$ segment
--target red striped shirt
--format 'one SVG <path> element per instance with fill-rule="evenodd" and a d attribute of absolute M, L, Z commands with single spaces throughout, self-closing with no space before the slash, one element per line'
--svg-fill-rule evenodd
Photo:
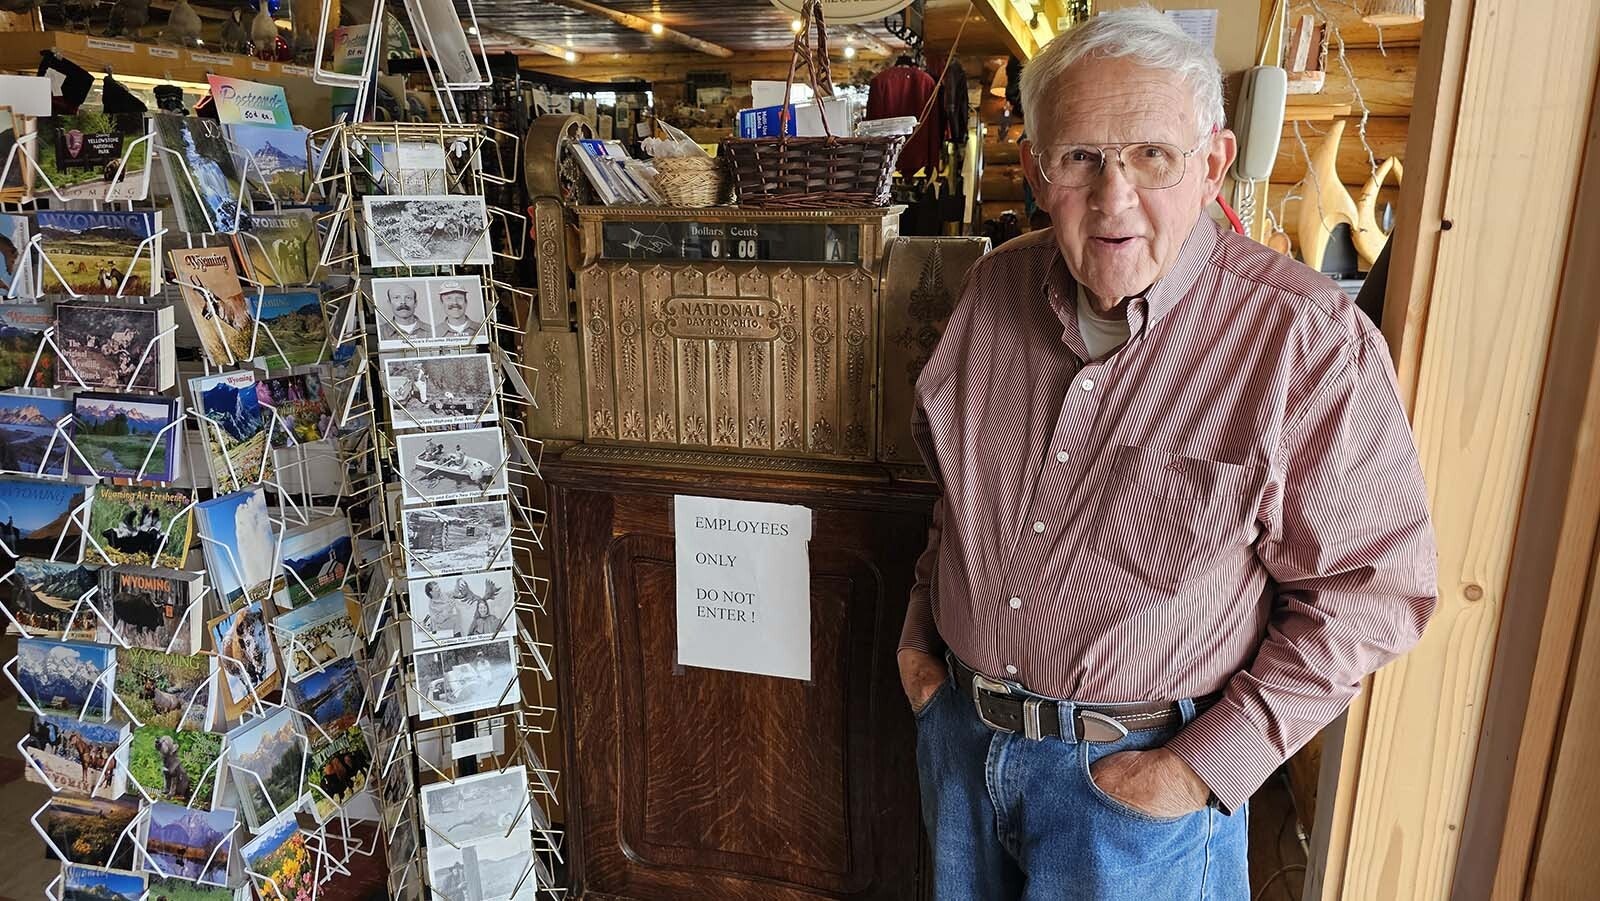
<path fill-rule="evenodd" d="M 1173 700 L 1225 690 L 1224 698 L 1169 743 L 1230 811 L 1252 794 L 1274 769 L 1345 708 L 1362 678 L 1416 643 L 1437 599 L 1435 545 L 1418 458 L 1382 336 L 1335 285 L 1314 271 L 1201 218 L 1168 275 L 1126 306 L 1132 339 L 1105 359 L 1085 363 L 1072 279 L 1047 229 L 1007 243 L 974 266 L 941 341 L 917 383 L 919 447 L 942 491 L 900 645 L 935 652 L 943 641 L 971 667 L 1041 694 L 1087 702 Z"/>

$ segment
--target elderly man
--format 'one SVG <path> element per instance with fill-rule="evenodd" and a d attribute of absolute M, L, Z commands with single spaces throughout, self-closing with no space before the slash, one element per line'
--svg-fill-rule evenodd
<path fill-rule="evenodd" d="M 1027 179 L 1055 225 L 1004 245 L 979 262 L 917 387 L 919 448 L 942 489 L 899 646 L 901 678 L 918 721 L 918 761 L 938 897 L 953 899 L 1247 899 L 1246 801 L 1273 771 L 1347 705 L 1363 677 L 1415 644 L 1436 602 L 1435 548 L 1418 461 L 1382 337 L 1337 287 L 1313 271 L 1216 226 L 1206 213 L 1235 154 L 1235 137 L 1224 129 L 1217 62 L 1162 15 L 1144 8 L 1103 14 L 1048 45 L 1024 72 L 1021 94 L 1032 141 L 1022 147 Z"/>

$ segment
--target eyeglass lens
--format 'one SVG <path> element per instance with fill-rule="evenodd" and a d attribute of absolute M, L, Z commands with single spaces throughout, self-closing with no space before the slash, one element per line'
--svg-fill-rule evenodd
<path fill-rule="evenodd" d="M 1126 145 L 1110 152 L 1120 155 L 1125 177 L 1136 186 L 1149 189 L 1170 187 L 1181 180 L 1185 156 L 1181 148 L 1168 144 L 1151 142 Z M 1066 187 L 1083 187 L 1092 184 L 1102 170 L 1104 151 L 1097 146 L 1073 145 L 1053 149 L 1042 160 L 1045 177 L 1052 183 Z M 1103 162 L 1116 162 L 1114 158 Z"/>

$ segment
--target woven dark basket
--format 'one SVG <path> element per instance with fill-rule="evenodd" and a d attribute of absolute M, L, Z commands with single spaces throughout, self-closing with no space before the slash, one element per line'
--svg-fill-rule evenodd
<path fill-rule="evenodd" d="M 721 142 L 721 153 L 729 162 L 739 206 L 785 209 L 818 209 L 888 205 L 895 163 L 907 139 L 904 135 L 868 138 L 792 137 L 741 139 L 728 138 Z"/>
<path fill-rule="evenodd" d="M 721 141 L 721 155 L 727 159 L 738 206 L 794 210 L 881 206 L 889 204 L 893 172 L 907 136 L 844 138 L 833 136 L 824 113 L 821 117 L 825 136 L 792 137 L 787 134 L 790 95 L 799 63 L 806 62 L 807 77 L 819 105 L 832 94 L 822 7 L 816 0 L 807 0 L 801 19 L 814 25 L 814 47 L 808 44 L 808 29 L 801 29 L 795 34 L 792 57 L 779 116 L 779 137 L 728 138 Z"/>

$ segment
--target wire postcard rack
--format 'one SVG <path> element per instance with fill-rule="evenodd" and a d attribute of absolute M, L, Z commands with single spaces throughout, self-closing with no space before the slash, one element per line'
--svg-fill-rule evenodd
<path fill-rule="evenodd" d="M 281 859 L 292 852 L 314 900 L 360 859 L 387 848 L 389 896 L 396 898 L 563 897 L 564 838 L 554 813 L 561 784 L 550 739 L 555 721 L 553 645 L 543 634 L 549 588 L 531 562 L 545 547 L 540 470 L 543 444 L 529 432 L 540 374 L 518 355 L 531 318 L 532 294 L 495 276 L 497 265 L 523 258 L 526 217 L 484 199 L 513 181 L 483 159 L 516 159 L 520 138 L 488 126 L 446 122 L 433 124 L 338 124 L 306 138 L 316 222 L 313 283 L 299 289 L 240 266 L 237 292 L 195 279 L 149 296 L 121 296 L 128 279 L 107 295 L 125 305 L 186 305 L 199 337 L 219 339 L 220 359 L 203 353 L 185 405 L 183 385 L 146 394 L 177 399 L 175 418 L 151 437 L 134 478 L 105 479 L 67 413 L 45 426 L 44 456 L 25 477 L 82 488 L 43 562 L 86 579 L 126 558 L 92 527 L 96 482 L 170 491 L 146 561 L 156 565 L 218 503 L 261 503 L 261 545 L 244 546 L 201 530 L 186 569 L 198 576 L 160 647 L 145 646 L 100 585 L 49 598 L 48 626 L 21 608 L 44 597 L 13 564 L 0 580 L 13 586 L 0 615 L 26 639 L 75 640 L 108 661 L 141 652 L 207 660 L 207 684 L 167 698 L 206 715 L 180 717 L 173 732 L 227 731 L 220 753 L 193 778 L 266 798 L 260 830 L 240 822 L 210 847 L 204 870 L 225 856 L 233 888 L 267 899 L 300 901 Z M 30 664 L 20 654 L 2 669 L 36 717 L 126 725 L 90 775 L 101 790 L 153 722 L 118 684 L 110 661 L 73 711 L 39 702 Z M 250 214 L 282 210 L 248 153 L 224 138 L 240 178 L 232 202 L 241 213 L 224 224 L 202 204 L 205 232 L 160 228 L 138 249 L 162 281 L 162 248 L 246 254 L 251 245 Z M 133 869 L 171 877 L 147 847 L 160 780 L 128 774 L 123 803 L 139 810 L 91 860 L 63 842 L 55 799 L 33 815 L 34 829 L 62 860 L 86 867 L 113 867 L 131 848 Z M 275 626 L 285 593 L 325 597 L 336 590 L 345 596 L 350 634 L 336 656 L 288 675 L 264 670 L 259 641 L 298 655 L 316 636 Z M 463 429 L 498 431 L 499 457 L 438 501 L 417 490 L 415 448 Z M 233 754 L 236 733 L 285 711 L 302 764 L 291 801 L 281 804 L 264 775 Z M 209 409 L 195 382 L 224 376 L 251 383 L 259 409 L 253 448 L 239 444 L 236 420 Z M 274 289 L 317 291 L 322 345 L 309 355 L 296 353 L 296 336 L 265 312 Z M 334 786 L 308 761 L 340 741 L 358 741 L 367 759 L 360 787 Z M 335 575 L 303 569 L 298 538 L 340 518 L 346 523 Z M 93 388 L 46 327 L 20 384 L 33 385 L 49 359 L 57 360 L 65 389 Z M 149 160 L 162 159 L 168 191 L 199 193 L 202 182 L 186 154 L 165 146 L 149 127 Z M 466 54 L 480 73 L 431 65 L 427 74 L 443 98 L 488 83 L 481 42 Z M 373 286 L 408 283 L 430 300 L 427 338 Z M 0 166 L 31 167 L 35 189 L 16 212 L 67 203 L 20 146 Z M 354 722 L 324 718 L 317 688 L 337 679 L 355 705 Z M 31 773 L 54 791 L 63 787 L 37 756 L 54 746 L 32 734 L 17 742 Z M 173 324 L 139 349 L 132 377 L 115 389 L 127 391 L 182 329 Z M 60 265 L 36 235 L 19 258 L 35 284 Z M 475 802 L 489 777 L 513 781 L 522 791 Z M 153 480 L 152 459 L 169 441 L 173 481 Z M 461 625 L 445 629 L 430 604 L 457 603 Z M 133 210 L 135 202 L 71 201 L 76 208 Z M 358 827 L 358 795 L 370 796 L 375 823 Z M 20 388 L 13 392 L 61 402 L 60 389 Z M 435 2 L 411 0 L 407 11 L 433 20 Z M 270 855 L 250 855 L 273 835 L 288 836 Z M 369 91 L 370 71 L 347 76 L 350 86 Z M 45 888 L 49 898 L 68 893 L 65 876 Z M 448 457 L 427 478 L 450 478 Z M 492 823 L 460 813 L 482 810 Z"/>

